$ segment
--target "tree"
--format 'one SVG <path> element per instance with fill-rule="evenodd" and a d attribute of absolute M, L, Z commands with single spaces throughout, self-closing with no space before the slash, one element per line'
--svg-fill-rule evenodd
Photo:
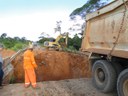
<path fill-rule="evenodd" d="M 60 32 L 61 35 L 61 25 L 62 21 L 56 21 L 56 28 L 54 28 L 56 33 L 57 31 Z"/>
<path fill-rule="evenodd" d="M 84 32 L 86 24 L 85 19 L 86 16 L 85 15 L 92 12 L 97 10 L 99 8 L 103 6 L 108 3 L 110 3 L 108 2 L 113 0 L 89 0 L 85 3 L 87 4 L 85 4 L 81 7 L 74 10 L 70 15 L 71 20 L 77 22 L 77 25 L 76 23 L 77 26 L 76 26 L 73 28 L 74 27 L 73 26 L 68 29 L 71 31 L 77 32 L 80 36 L 81 35 L 82 36 Z M 76 30 L 74 28 L 77 28 L 78 28 L 78 23 L 79 24 L 80 24 L 79 21 L 81 20 L 77 20 L 77 17 L 81 17 L 81 18 L 83 22 L 81 24 L 78 30 Z"/>
<path fill-rule="evenodd" d="M 73 38 L 68 38 L 68 48 L 73 47 L 77 50 L 79 50 L 80 46 L 81 48 L 81 42 L 82 40 L 76 33 Z"/>
<path fill-rule="evenodd" d="M 76 8 L 70 15 L 71 18 L 74 18 L 75 15 L 82 15 L 82 17 L 86 17 L 84 16 L 88 13 L 90 13 L 94 11 L 108 3 L 109 1 L 113 1 L 111 0 L 88 0 L 86 4 L 85 4 L 81 7 L 80 8 Z"/>
<path fill-rule="evenodd" d="M 14 37 L 14 40 L 19 41 L 20 41 L 20 38 L 18 37 Z"/>
<path fill-rule="evenodd" d="M 0 37 L 0 43 L 2 43 L 6 49 L 12 49 L 16 51 L 25 47 L 26 46 L 27 46 L 28 42 L 29 41 L 25 39 L 27 38 L 23 37 L 21 39 L 18 37 L 13 37 L 15 38 L 9 37 L 8 37 L 6 33 L 3 33 Z"/>
<path fill-rule="evenodd" d="M 4 32 L 0 37 L 2 38 L 6 38 L 7 36 L 6 32 L 5 34 Z"/>
<path fill-rule="evenodd" d="M 55 39 L 51 37 L 45 37 L 43 38 L 42 38 L 38 41 L 37 42 L 41 44 L 44 44 L 45 41 L 49 41 Z"/>
<path fill-rule="evenodd" d="M 38 37 L 39 39 L 48 38 L 49 36 L 50 35 L 44 32 L 42 32 L 40 37 Z"/>
<path fill-rule="evenodd" d="M 11 48 L 15 45 L 16 41 L 12 38 L 10 37 L 6 37 L 8 38 L 3 39 L 3 43 L 5 46 L 5 47 L 10 49 Z"/>
<path fill-rule="evenodd" d="M 27 41 L 25 37 L 22 37 L 21 40 L 23 42 Z"/>
<path fill-rule="evenodd" d="M 78 50 L 79 50 L 79 49 L 81 46 L 81 40 L 82 42 L 81 38 L 79 38 L 77 34 L 73 37 L 73 43 L 74 41 L 73 47 Z"/>

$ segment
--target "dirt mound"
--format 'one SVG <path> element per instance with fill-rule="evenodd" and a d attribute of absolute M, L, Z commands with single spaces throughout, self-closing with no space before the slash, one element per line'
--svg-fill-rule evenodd
<path fill-rule="evenodd" d="M 16 53 L 16 52 L 12 50 L 7 50 L 5 49 L 1 51 L 0 54 L 1 54 L 3 58 L 9 57 Z"/>
<path fill-rule="evenodd" d="M 65 52 L 53 51 L 46 51 L 39 49 L 35 50 L 34 51 L 35 55 L 35 59 L 38 66 L 38 68 L 36 72 L 37 76 L 37 81 L 48 80 L 57 80 L 70 79 L 75 78 L 90 77 L 90 73 L 88 63 L 87 57 L 82 55 L 70 53 Z M 23 54 L 22 54 L 16 58 L 12 61 L 12 63 L 14 67 L 14 74 L 16 82 L 22 82 L 24 81 L 24 77 L 23 62 Z"/>

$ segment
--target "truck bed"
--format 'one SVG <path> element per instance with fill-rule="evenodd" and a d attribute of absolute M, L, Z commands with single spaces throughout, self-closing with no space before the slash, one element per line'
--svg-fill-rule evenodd
<path fill-rule="evenodd" d="M 100 9 L 93 13 L 87 15 L 86 18 L 86 28 L 84 33 L 81 47 L 81 51 L 86 51 L 91 52 L 108 55 L 108 54 L 114 56 L 125 58 L 128 58 L 128 8 L 128 0 L 124 0 L 124 3 L 123 0 L 117 0 L 113 2 Z"/>

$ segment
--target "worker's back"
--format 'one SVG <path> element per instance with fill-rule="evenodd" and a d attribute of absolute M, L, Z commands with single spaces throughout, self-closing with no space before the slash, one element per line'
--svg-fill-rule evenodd
<path fill-rule="evenodd" d="M 26 50 L 24 53 L 24 69 L 33 69 L 34 67 L 32 64 L 31 60 L 31 56 L 34 54 L 29 50 Z"/>

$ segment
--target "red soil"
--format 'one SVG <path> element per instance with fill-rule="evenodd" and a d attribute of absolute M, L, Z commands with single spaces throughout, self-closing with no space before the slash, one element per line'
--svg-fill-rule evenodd
<path fill-rule="evenodd" d="M 38 67 L 37 71 L 36 69 L 37 81 L 57 80 L 70 79 L 77 78 L 90 77 L 89 65 L 88 63 L 87 56 L 79 54 L 70 53 L 66 52 L 54 51 L 45 51 L 40 49 L 36 49 L 35 51 L 34 49 L 35 59 L 38 66 Z M 23 61 L 23 54 L 22 54 L 18 56 L 12 61 L 13 67 L 14 65 L 14 70 L 15 82 L 24 82 L 24 78 Z M 14 54 L 16 52 L 10 51 L 3 51 L 4 54 L 3 55 L 4 57 L 10 55 Z M 43 62 L 45 64 L 40 64 Z"/>

